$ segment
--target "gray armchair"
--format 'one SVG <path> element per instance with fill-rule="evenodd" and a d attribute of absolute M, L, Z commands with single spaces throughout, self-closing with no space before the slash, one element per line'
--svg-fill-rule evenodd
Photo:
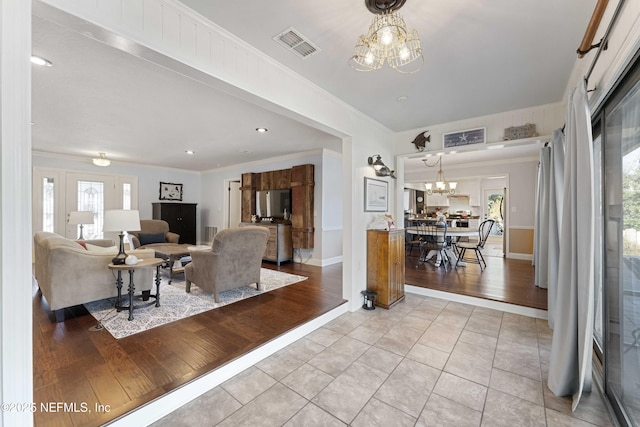
<path fill-rule="evenodd" d="M 219 293 L 228 290 L 253 284 L 260 290 L 260 271 L 264 254 L 269 236 L 269 231 L 266 227 L 252 226 L 223 230 L 215 235 L 211 250 L 191 252 L 192 261 L 185 268 L 186 292 L 190 292 L 192 282 L 205 291 L 213 292 L 215 301 L 219 303 Z"/>
<path fill-rule="evenodd" d="M 141 231 L 127 231 L 131 238 L 134 248 L 145 247 L 155 244 L 179 243 L 180 235 L 169 231 L 169 224 L 163 220 L 140 220 Z"/>

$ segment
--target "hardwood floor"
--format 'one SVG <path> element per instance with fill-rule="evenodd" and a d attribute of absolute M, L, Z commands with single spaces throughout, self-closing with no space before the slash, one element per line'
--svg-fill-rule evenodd
<path fill-rule="evenodd" d="M 534 285 L 534 269 L 530 261 L 510 259 L 500 257 L 486 256 L 487 268 L 482 272 L 478 264 L 468 263 L 467 267 L 462 267 L 446 270 L 442 267 L 436 268 L 432 262 L 416 266 L 418 262 L 418 251 L 414 248 L 411 256 L 407 250 L 405 269 L 405 283 L 415 286 L 519 305 L 539 309 L 547 310 L 547 291 Z"/>
<path fill-rule="evenodd" d="M 90 331 L 97 321 L 81 306 L 65 310 L 65 321 L 58 324 L 34 285 L 33 298 L 34 402 L 56 402 L 75 403 L 77 411 L 42 412 L 38 410 L 33 416 L 36 426 L 90 426 L 101 425 L 161 396 L 306 322 L 319 316 L 342 304 L 342 265 L 338 264 L 322 268 L 298 264 L 282 264 L 279 269 L 275 264 L 264 263 L 263 267 L 306 276 L 308 280 L 118 340 L 112 337 L 106 330 Z M 93 409 L 96 403 L 109 405 L 109 412 L 100 412 Z M 82 402 L 90 411 L 83 412 Z"/>

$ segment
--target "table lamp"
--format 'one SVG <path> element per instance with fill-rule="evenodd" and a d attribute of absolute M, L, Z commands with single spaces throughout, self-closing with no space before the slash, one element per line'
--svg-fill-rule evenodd
<path fill-rule="evenodd" d="M 138 231 L 141 229 L 139 216 L 139 212 L 136 210 L 106 210 L 104 213 L 104 220 L 103 231 L 115 231 L 119 232 L 120 241 L 119 248 L 119 253 L 112 259 L 112 263 L 115 265 L 125 264 L 125 260 L 127 256 L 124 250 L 124 234 L 125 230 Z"/>
<path fill-rule="evenodd" d="M 80 225 L 80 234 L 78 238 L 80 240 L 84 240 L 83 231 L 83 226 L 86 224 L 94 224 L 94 219 L 93 212 L 89 211 L 73 211 L 69 213 L 68 223 L 72 225 Z"/>

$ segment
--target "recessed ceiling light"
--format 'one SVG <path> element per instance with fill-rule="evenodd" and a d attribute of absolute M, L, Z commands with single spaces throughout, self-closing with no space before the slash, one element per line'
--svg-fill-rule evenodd
<path fill-rule="evenodd" d="M 401 96 L 397 98 L 397 102 L 403 103 L 403 102 L 407 101 L 408 97 L 406 96 Z"/>
<path fill-rule="evenodd" d="M 51 67 L 54 64 L 48 60 L 44 58 L 38 56 L 32 55 L 30 59 L 33 64 L 43 66 Z"/>
<path fill-rule="evenodd" d="M 195 151 L 191 150 L 186 150 L 185 153 L 191 155 L 195 154 Z"/>
<path fill-rule="evenodd" d="M 256 131 L 260 133 L 264 133 L 268 131 L 268 129 L 266 128 L 256 128 Z"/>

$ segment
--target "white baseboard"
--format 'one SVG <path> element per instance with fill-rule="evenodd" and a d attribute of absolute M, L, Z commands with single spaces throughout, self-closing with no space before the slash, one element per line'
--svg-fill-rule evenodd
<path fill-rule="evenodd" d="M 510 252 L 507 254 L 507 258 L 514 259 L 523 260 L 527 260 L 532 261 L 533 259 L 533 254 L 515 253 Z"/>
<path fill-rule="evenodd" d="M 343 256 L 339 256 L 337 257 L 330 258 L 324 259 L 311 259 L 305 263 L 308 265 L 322 267 L 339 263 L 343 262 Z"/>
<path fill-rule="evenodd" d="M 546 310 L 538 309 L 490 300 L 436 290 L 409 285 L 405 285 L 405 292 L 412 293 L 419 295 L 437 298 L 445 300 L 463 303 L 502 311 L 541 319 L 548 319 L 548 315 Z"/>
<path fill-rule="evenodd" d="M 310 321 L 279 337 L 201 377 L 161 397 L 114 421 L 111 426 L 149 425 L 224 382 L 246 369 L 317 329 L 348 311 L 348 303 L 343 303 L 338 307 L 317 318 Z"/>

